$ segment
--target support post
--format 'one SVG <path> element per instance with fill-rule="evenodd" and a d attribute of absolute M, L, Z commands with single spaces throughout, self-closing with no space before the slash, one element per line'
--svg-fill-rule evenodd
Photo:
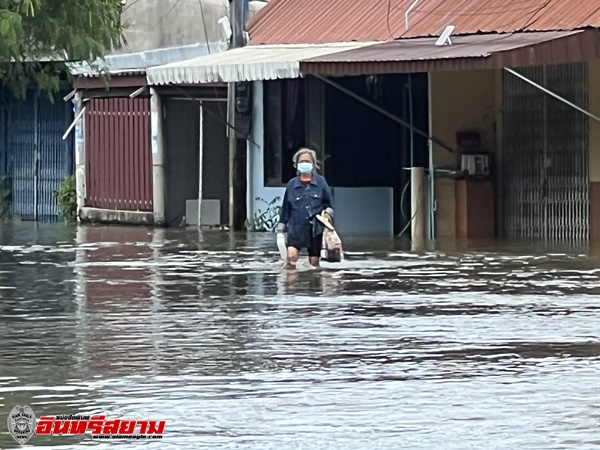
<path fill-rule="evenodd" d="M 163 121 L 162 108 L 162 102 L 155 88 L 151 88 L 151 122 L 152 144 L 153 182 L 153 206 L 154 224 L 158 226 L 163 226 L 166 224 L 165 217 L 165 200 L 166 188 L 164 162 Z"/>
<path fill-rule="evenodd" d="M 235 179 L 236 167 L 235 167 L 237 151 L 237 147 L 236 134 L 234 129 L 228 126 L 229 150 L 229 156 L 228 160 L 229 176 L 228 175 L 229 183 L 229 206 L 229 230 L 233 232 L 235 222 L 234 218 L 235 212 Z M 235 83 L 228 83 L 228 122 L 235 128 Z"/>
<path fill-rule="evenodd" d="M 229 228 L 231 232 L 235 231 L 235 197 L 236 175 L 237 142 L 236 133 L 233 128 L 228 127 L 229 149 Z M 244 32 L 245 28 L 244 17 L 244 12 L 245 0 L 229 0 L 229 19 L 232 29 L 232 35 L 229 49 L 244 47 Z M 235 128 L 235 114 L 236 110 L 235 105 L 235 83 L 228 83 L 228 121 L 231 126 Z"/>
<path fill-rule="evenodd" d="M 413 167 L 411 170 L 411 217 L 413 218 L 411 224 L 411 235 L 413 244 L 420 246 L 420 244 L 424 243 L 426 235 L 425 231 L 426 221 L 426 209 L 424 194 L 425 186 L 425 171 L 423 167 Z"/>
<path fill-rule="evenodd" d="M 85 116 L 81 116 L 76 122 L 75 127 L 75 175 L 76 185 L 77 207 L 77 220 L 80 221 L 80 210 L 85 207 L 86 187 L 86 171 L 85 142 L 84 138 L 85 132 Z M 77 91 L 73 100 L 75 117 L 79 116 L 83 108 L 83 94 L 81 91 Z"/>

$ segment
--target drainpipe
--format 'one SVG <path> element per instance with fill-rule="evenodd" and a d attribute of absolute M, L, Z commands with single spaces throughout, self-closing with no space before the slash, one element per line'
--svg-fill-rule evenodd
<path fill-rule="evenodd" d="M 154 224 L 158 226 L 165 226 L 165 179 L 164 156 L 162 103 L 160 97 L 157 93 L 155 88 L 150 88 L 151 96 L 151 121 L 152 143 L 153 181 L 153 206 Z"/>
<path fill-rule="evenodd" d="M 85 115 L 75 122 L 75 174 L 76 184 L 77 206 L 77 218 L 80 222 L 80 212 L 85 206 L 86 186 L 85 173 L 86 175 L 85 164 L 85 143 L 84 139 L 85 125 Z M 75 117 L 80 116 L 83 106 L 83 94 L 81 91 L 77 91 L 73 100 Z"/>
<path fill-rule="evenodd" d="M 436 204 L 435 199 L 435 173 L 433 161 L 433 145 L 431 139 L 428 143 L 429 151 L 429 179 L 430 183 L 429 196 L 429 223 L 430 227 L 429 234 L 429 238 L 431 242 L 435 241 L 435 209 Z"/>

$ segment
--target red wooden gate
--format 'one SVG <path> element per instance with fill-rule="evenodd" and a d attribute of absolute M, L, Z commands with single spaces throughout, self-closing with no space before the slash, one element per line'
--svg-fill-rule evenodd
<path fill-rule="evenodd" d="M 85 128 L 86 132 L 86 206 L 106 209 L 152 211 L 153 207 L 151 139 L 150 122 L 150 100 L 142 98 L 110 98 L 108 99 L 92 99 L 87 103 Z"/>

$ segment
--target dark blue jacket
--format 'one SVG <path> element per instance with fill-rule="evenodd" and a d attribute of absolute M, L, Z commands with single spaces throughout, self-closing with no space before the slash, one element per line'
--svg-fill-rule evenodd
<path fill-rule="evenodd" d="M 331 191 L 324 177 L 314 172 L 311 180 L 306 187 L 298 176 L 293 178 L 288 182 L 284 196 L 281 209 L 279 222 L 285 224 L 288 238 L 299 238 L 293 240 L 298 240 L 302 237 L 309 238 L 308 231 L 312 230 L 312 235 L 317 236 L 323 232 L 324 228 L 320 221 L 315 219 L 315 215 L 319 214 L 325 209 L 329 207 L 333 209 L 333 204 Z"/>

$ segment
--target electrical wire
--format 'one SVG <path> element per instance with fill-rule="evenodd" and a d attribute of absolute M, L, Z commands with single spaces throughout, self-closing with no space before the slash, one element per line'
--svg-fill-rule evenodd
<path fill-rule="evenodd" d="M 199 2 L 201 12 L 201 16 L 204 30 L 205 38 L 207 49 L 208 54 L 211 54 L 211 51 L 209 41 L 207 28 L 206 23 L 204 10 L 203 6 L 203 2 L 202 0 L 198 0 Z"/>
<path fill-rule="evenodd" d="M 157 27 L 161 25 L 164 20 L 170 15 L 177 6 L 179 4 L 180 0 L 176 0 L 167 13 L 152 27 L 150 31 L 154 31 Z"/>
<path fill-rule="evenodd" d="M 415 212 L 411 218 L 408 220 L 404 213 L 404 200 L 407 190 L 411 183 L 411 180 L 409 179 L 405 186 L 401 195 L 401 202 L 400 207 L 403 218 L 408 221 L 404 228 L 397 236 L 401 238 L 411 225 L 413 221 L 420 209 L 422 204 L 423 199 L 425 196 L 425 189 L 423 189 L 422 194 L 419 199 Z"/>

